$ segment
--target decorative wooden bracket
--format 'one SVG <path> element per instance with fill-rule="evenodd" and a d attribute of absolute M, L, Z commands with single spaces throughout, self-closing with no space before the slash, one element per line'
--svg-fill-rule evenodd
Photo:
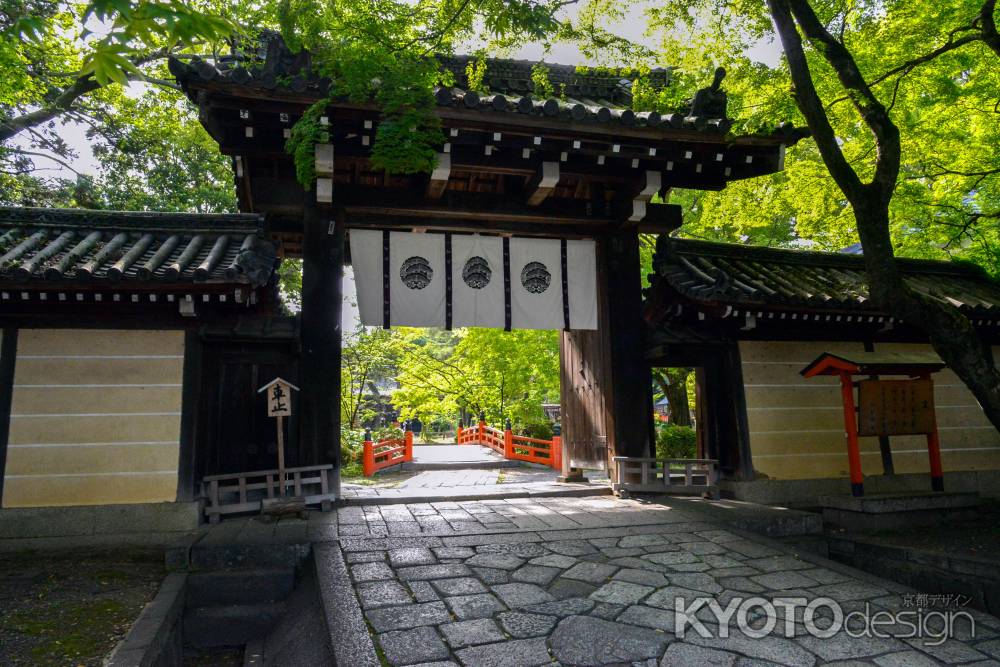
<path fill-rule="evenodd" d="M 333 144 L 317 144 L 315 147 L 315 170 L 317 178 L 316 187 L 316 192 L 317 202 L 324 203 L 332 203 L 332 178 L 334 171 L 334 149 Z"/>
<path fill-rule="evenodd" d="M 658 193 L 662 186 L 662 176 L 659 171 L 651 170 L 646 170 L 645 183 L 633 198 L 632 214 L 628 219 L 629 222 L 636 223 L 641 221 L 645 218 L 647 209 L 647 203 L 651 200 L 654 195 Z"/>
<path fill-rule="evenodd" d="M 437 164 L 431 174 L 426 195 L 428 199 L 440 199 L 446 189 L 451 169 L 451 155 L 448 153 L 437 153 Z"/>
<path fill-rule="evenodd" d="M 528 188 L 529 194 L 527 200 L 527 205 L 536 206 L 540 204 L 552 193 L 560 178 L 560 167 L 558 162 L 547 162 L 542 162 L 542 169 L 529 183 Z"/>

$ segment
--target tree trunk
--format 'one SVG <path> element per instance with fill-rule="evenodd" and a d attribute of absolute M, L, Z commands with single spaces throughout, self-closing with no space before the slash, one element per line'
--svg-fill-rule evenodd
<path fill-rule="evenodd" d="M 900 135 L 886 108 L 878 99 L 861 73 L 853 56 L 844 44 L 832 36 L 817 16 L 808 0 L 767 0 L 768 8 L 782 43 L 794 87 L 795 102 L 805 118 L 828 171 L 852 205 L 863 250 L 870 295 L 875 303 L 892 316 L 924 332 L 937 353 L 970 389 L 993 425 L 1000 431 L 1000 377 L 989 346 L 980 337 L 970 321 L 955 307 L 915 291 L 906 283 L 895 260 L 890 231 L 889 206 L 898 177 L 901 154 Z M 842 152 L 825 106 L 817 92 L 803 47 L 801 31 L 837 75 L 841 85 L 851 98 L 859 115 L 870 131 L 877 145 L 877 156 L 872 182 L 864 183 Z M 988 0 L 984 8 L 987 38 L 992 27 L 993 1 Z"/>
<path fill-rule="evenodd" d="M 670 423 L 680 426 L 691 426 L 691 418 L 688 400 L 687 383 L 687 372 L 683 377 L 683 381 L 679 381 L 673 376 L 664 388 L 664 392 L 669 404 Z"/>
<path fill-rule="evenodd" d="M 923 331 L 936 352 L 967 386 L 979 402 L 990 422 L 1000 431 L 1000 374 L 994 360 L 991 347 L 981 338 L 969 319 L 954 307 L 912 290 L 898 270 L 889 239 L 889 221 L 887 205 L 881 206 L 876 201 L 853 206 L 863 249 L 870 294 L 874 301 L 894 317 Z"/>

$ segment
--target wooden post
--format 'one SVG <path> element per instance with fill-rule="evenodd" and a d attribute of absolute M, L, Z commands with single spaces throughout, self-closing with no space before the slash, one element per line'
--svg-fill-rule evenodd
<path fill-rule="evenodd" d="M 599 322 L 603 335 L 608 342 L 610 367 L 609 387 L 612 427 L 607 431 L 616 455 L 644 457 L 650 454 L 652 419 L 652 381 L 649 367 L 643 356 L 642 326 L 641 267 L 638 235 L 632 232 L 611 235 L 603 241 L 603 274 L 607 282 L 607 319 Z"/>
<path fill-rule="evenodd" d="M 456 434 L 456 444 L 461 444 L 463 429 L 461 422 L 458 423 Z"/>
<path fill-rule="evenodd" d="M 278 466 L 279 484 L 279 496 L 285 496 L 285 482 L 286 478 L 285 471 L 285 457 L 284 428 L 283 423 L 284 417 L 280 415 L 276 417 L 277 429 Z"/>
<path fill-rule="evenodd" d="M 276 418 L 278 467 L 279 496 L 284 497 L 286 488 L 285 465 L 284 417 L 292 415 L 292 399 L 291 392 L 300 390 L 283 378 L 277 377 L 258 389 L 258 393 L 266 392 L 267 410 L 269 416 Z"/>
<path fill-rule="evenodd" d="M 509 419 L 505 421 L 504 442 L 504 457 L 509 460 L 513 459 L 514 451 L 512 427 L 510 420 Z"/>
<path fill-rule="evenodd" d="M 883 475 L 894 475 L 894 465 L 889 435 L 879 435 L 878 439 L 881 458 L 883 471 Z M 874 341 L 869 340 L 864 342 L 864 348 L 865 352 L 874 352 Z M 877 380 L 880 378 L 876 373 L 868 376 L 869 380 Z"/>
<path fill-rule="evenodd" d="M 564 470 L 560 480 L 582 481 L 581 468 L 613 468 L 615 456 L 645 457 L 649 455 L 652 438 L 653 407 L 650 368 L 644 357 L 641 284 L 641 268 L 638 236 L 633 229 L 597 237 L 597 291 L 598 329 L 594 331 L 566 331 L 562 333 L 560 351 L 560 391 L 564 450 L 563 454 Z"/>
<path fill-rule="evenodd" d="M 404 462 L 412 461 L 413 457 L 413 439 L 414 435 L 411 430 L 407 429 L 404 433 Z"/>
<path fill-rule="evenodd" d="M 372 440 L 371 430 L 366 430 L 363 448 L 363 473 L 367 478 L 373 475 L 375 471 L 374 444 Z"/>
<path fill-rule="evenodd" d="M 480 444 L 486 444 L 486 430 L 485 413 L 481 411 L 479 415 L 478 430 L 478 440 Z"/>
<path fill-rule="evenodd" d="M 851 375 L 845 372 L 840 374 L 847 444 L 852 495 L 857 497 L 864 496 L 863 477 L 860 456 L 853 384 Z"/>
<path fill-rule="evenodd" d="M 551 463 L 552 469 L 557 470 L 563 475 L 569 475 L 569 470 L 563 468 L 562 433 L 562 428 L 558 423 L 552 425 L 552 432 Z"/>
<path fill-rule="evenodd" d="M 931 481 L 931 486 L 933 491 L 940 492 L 944 492 L 943 475 L 938 429 L 936 421 L 936 414 L 932 412 L 933 425 L 931 430 L 926 435 L 928 450 Z M 924 375 L 920 378 L 930 381 L 930 375 Z"/>
<path fill-rule="evenodd" d="M 552 443 L 550 447 L 550 466 L 556 470 L 562 470 L 562 440 L 560 434 L 553 434 Z"/>
<path fill-rule="evenodd" d="M 340 496 L 340 450 L 341 332 L 342 286 L 345 224 L 343 210 L 337 209 L 332 217 L 325 207 L 321 209 L 316 202 L 315 189 L 304 193 L 304 214 L 303 273 L 301 323 L 301 393 L 300 442 L 294 464 L 300 466 L 333 464 L 331 475 L 331 493 Z"/>
<path fill-rule="evenodd" d="M 941 461 L 940 446 L 938 432 L 936 426 L 932 432 L 927 434 L 927 441 L 930 463 L 931 485 L 933 491 L 941 492 L 944 491 L 942 462 Z"/>

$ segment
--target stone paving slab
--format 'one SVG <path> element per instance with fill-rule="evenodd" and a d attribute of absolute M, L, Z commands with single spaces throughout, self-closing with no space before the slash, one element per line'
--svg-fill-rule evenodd
<path fill-rule="evenodd" d="M 384 507 L 343 508 L 337 526 L 364 526 L 368 534 L 343 537 L 325 547 L 339 548 L 373 637 L 389 665 L 436 663 L 466 666 L 611 665 L 757 667 L 767 665 L 912 665 L 965 664 L 1000 665 L 1000 619 L 969 610 L 978 627 L 974 638 L 969 631 L 936 647 L 918 639 L 852 637 L 843 632 L 823 639 L 805 631 L 802 607 L 787 619 L 791 631 L 750 638 L 736 625 L 735 616 L 720 621 L 705 607 L 693 614 L 712 636 L 704 637 L 690 628 L 680 637 L 674 608 L 705 598 L 723 607 L 734 599 L 799 596 L 807 600 L 825 596 L 842 602 L 844 613 L 865 608 L 882 612 L 902 610 L 905 587 L 709 520 L 704 515 L 650 503 L 594 497 L 575 499 L 518 499 L 433 502 L 401 506 L 386 512 Z M 392 521 L 414 523 L 432 516 L 441 517 L 432 530 L 409 537 L 379 536 L 370 526 Z M 519 528 L 512 519 L 527 516 L 547 526 L 543 529 Z M 766 621 L 758 612 L 751 612 L 751 628 Z M 786 619 L 779 613 L 778 624 L 784 631 Z"/>
<path fill-rule="evenodd" d="M 440 483 L 433 485 L 417 482 L 394 488 L 358 487 L 345 487 L 343 491 L 343 502 L 349 506 L 355 505 L 362 506 L 403 504 L 442 501 L 448 499 L 470 501 L 491 499 L 565 497 L 589 497 L 602 494 L 612 496 L 611 487 L 604 484 L 593 484 L 559 483 L 554 481 L 535 481 L 500 483 L 478 476 L 470 479 L 471 484 L 451 485 Z M 441 482 L 449 479 L 450 471 L 437 479 Z"/>

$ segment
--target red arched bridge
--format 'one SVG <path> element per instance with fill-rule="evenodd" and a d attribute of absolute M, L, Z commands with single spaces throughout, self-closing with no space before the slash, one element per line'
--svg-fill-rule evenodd
<path fill-rule="evenodd" d="M 459 426 L 456 435 L 456 445 L 477 445 L 489 448 L 505 459 L 540 464 L 559 470 L 562 465 L 562 443 L 558 428 L 552 439 L 533 438 L 514 434 L 509 420 L 503 430 L 488 425 L 482 417 L 477 425 L 465 427 Z M 366 432 L 363 455 L 363 468 L 365 476 L 371 476 L 382 469 L 413 461 L 413 431 L 405 430 L 402 436 L 373 441 L 370 431 Z"/>

